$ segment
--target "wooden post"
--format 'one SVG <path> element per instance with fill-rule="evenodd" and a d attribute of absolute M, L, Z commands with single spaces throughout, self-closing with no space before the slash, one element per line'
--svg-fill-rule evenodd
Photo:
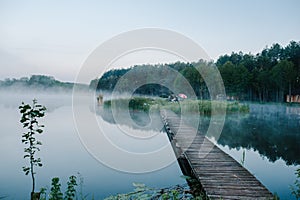
<path fill-rule="evenodd" d="M 97 101 L 98 105 L 102 105 L 103 103 L 103 95 L 99 94 L 97 98 Z"/>
<path fill-rule="evenodd" d="M 36 193 L 35 192 L 31 192 L 31 200 L 39 200 L 40 198 L 40 192 Z"/>

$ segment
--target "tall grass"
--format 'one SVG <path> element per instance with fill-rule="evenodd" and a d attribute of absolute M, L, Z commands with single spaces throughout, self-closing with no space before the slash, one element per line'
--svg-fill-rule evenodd
<path fill-rule="evenodd" d="M 226 114 L 235 113 L 248 113 L 250 110 L 248 105 L 242 104 L 238 102 L 223 102 L 219 101 L 199 100 L 186 100 L 178 102 L 170 102 L 164 99 L 158 98 L 133 97 L 129 99 L 119 99 L 109 100 L 104 102 L 104 108 L 110 108 L 114 104 L 118 109 L 122 109 L 139 110 L 147 112 L 151 109 L 159 110 L 161 108 L 167 109 L 171 110 L 176 113 L 179 114 L 184 111 L 185 114 L 192 113 L 199 113 L 203 115 L 220 114 L 225 114 L 222 112 L 226 109 Z"/>
<path fill-rule="evenodd" d="M 149 98 L 137 97 L 133 97 L 135 98 L 125 99 L 123 98 L 105 101 L 104 102 L 104 108 L 110 108 L 113 106 L 114 106 L 118 109 L 125 109 L 129 108 L 130 110 L 134 110 L 149 111 L 149 110 L 151 106 L 160 104 L 159 101 L 155 101 L 154 99 Z"/>
<path fill-rule="evenodd" d="M 183 110 L 186 114 L 190 113 L 194 113 L 192 114 L 198 113 L 203 115 L 220 114 L 224 114 L 225 109 L 227 114 L 234 113 L 248 113 L 250 110 L 248 105 L 241 104 L 237 102 L 228 102 L 212 101 L 204 100 L 206 101 L 196 100 L 188 100 L 178 103 L 171 103 L 171 102 L 161 107 L 163 108 L 171 110 L 178 114 L 182 112 Z"/>

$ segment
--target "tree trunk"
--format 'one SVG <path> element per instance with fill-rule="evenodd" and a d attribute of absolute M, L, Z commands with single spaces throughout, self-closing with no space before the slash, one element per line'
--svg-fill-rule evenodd
<path fill-rule="evenodd" d="M 280 89 L 280 102 L 284 102 L 284 93 L 283 89 Z"/>
<path fill-rule="evenodd" d="M 35 180 L 34 173 L 35 172 L 31 171 L 32 173 L 31 172 L 32 180 L 32 193 L 34 193 L 35 187 Z M 33 170 L 33 163 L 31 167 L 32 169 L 31 170 Z"/>
<path fill-rule="evenodd" d="M 37 200 L 37 196 L 35 192 L 34 193 L 35 187 L 35 180 L 33 168 L 33 163 L 31 159 L 30 165 L 31 169 L 32 184 L 32 185 L 31 200 Z M 39 195 L 38 198 L 39 200 Z M 34 158 L 30 158 L 32 159 Z"/>
<path fill-rule="evenodd" d="M 292 97 L 291 96 L 291 81 L 289 81 L 289 103 L 291 104 Z"/>
<path fill-rule="evenodd" d="M 262 104 L 262 93 L 263 92 L 259 91 L 259 100 Z"/>

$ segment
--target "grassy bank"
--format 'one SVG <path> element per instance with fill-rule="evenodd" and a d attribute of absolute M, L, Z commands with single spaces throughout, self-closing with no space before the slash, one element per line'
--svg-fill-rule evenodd
<path fill-rule="evenodd" d="M 124 109 L 128 107 L 131 110 L 141 110 L 147 112 L 151 109 L 158 110 L 161 108 L 163 108 L 171 110 L 178 114 L 183 111 L 186 113 L 197 113 L 197 109 L 200 114 L 211 115 L 212 113 L 217 114 L 222 114 L 222 113 L 226 107 L 226 114 L 235 113 L 248 113 L 250 110 L 248 105 L 242 104 L 238 102 L 222 102 L 218 101 L 200 100 L 186 100 L 178 102 L 170 102 L 164 99 L 158 98 L 154 99 L 155 98 L 134 97 L 130 99 L 121 99 L 109 100 L 104 102 L 104 107 L 109 108 L 113 105 L 120 109 Z"/>

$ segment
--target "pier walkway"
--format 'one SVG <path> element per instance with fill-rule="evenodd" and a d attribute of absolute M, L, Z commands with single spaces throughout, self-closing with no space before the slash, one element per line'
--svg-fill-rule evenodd
<path fill-rule="evenodd" d="M 273 199 L 272 193 L 258 180 L 246 169 L 242 165 L 220 149 L 204 136 L 200 134 L 194 129 L 192 127 L 181 121 L 180 117 L 173 112 L 168 110 L 161 110 L 161 116 L 166 130 L 174 151 L 177 157 L 185 158 L 194 176 L 201 184 L 207 196 L 211 199 L 225 200 L 228 199 L 253 199 L 260 200 Z M 195 135 L 195 130 L 197 134 Z"/>

